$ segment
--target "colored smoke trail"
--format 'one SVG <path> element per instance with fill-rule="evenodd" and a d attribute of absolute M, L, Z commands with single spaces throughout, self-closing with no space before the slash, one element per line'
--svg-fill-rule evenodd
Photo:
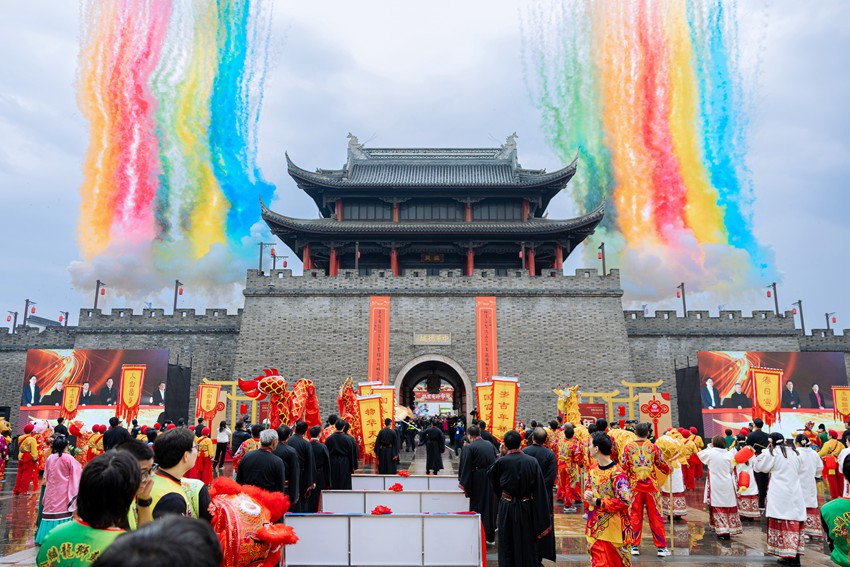
<path fill-rule="evenodd" d="M 272 4 L 249 0 L 220 0 L 216 2 L 179 2 L 146 0 L 86 1 L 83 5 L 82 43 L 79 58 L 78 103 L 90 126 L 90 140 L 85 163 L 78 237 L 83 259 L 69 267 L 75 285 L 87 288 L 96 277 L 110 282 L 119 294 L 134 295 L 156 292 L 172 284 L 176 277 L 196 287 L 242 280 L 247 262 L 255 256 L 255 241 L 267 230 L 260 221 L 258 197 L 270 203 L 275 187 L 263 180 L 257 165 L 257 132 L 268 53 Z"/>
<path fill-rule="evenodd" d="M 588 211 L 605 200 L 607 215 L 593 240 L 606 242 L 606 249 L 617 255 L 627 293 L 644 298 L 669 297 L 676 283 L 685 280 L 693 290 L 716 293 L 740 292 L 761 286 L 775 276 L 772 251 L 758 243 L 753 233 L 751 183 L 746 165 L 749 105 L 745 93 L 746 72 L 739 58 L 738 15 L 736 4 L 709 0 L 688 2 L 570 0 L 565 2 L 535 2 L 524 9 L 522 19 L 527 80 L 532 97 L 540 109 L 544 130 L 559 159 L 566 164 L 579 152 L 579 170 L 569 189 L 581 211 Z M 595 245 L 585 249 L 595 255 Z"/>

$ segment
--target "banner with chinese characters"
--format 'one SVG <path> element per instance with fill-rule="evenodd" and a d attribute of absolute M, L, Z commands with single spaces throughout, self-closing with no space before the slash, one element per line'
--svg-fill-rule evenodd
<path fill-rule="evenodd" d="M 381 426 L 383 426 L 383 419 L 390 418 L 392 421 L 395 411 L 395 390 L 394 386 L 381 386 L 372 386 L 372 394 L 376 394 L 381 396 L 381 409 L 382 413 Z M 390 426 L 391 428 L 395 428 L 394 421 Z"/>
<path fill-rule="evenodd" d="M 128 422 L 137 417 L 142 394 L 142 387 L 147 367 L 147 365 L 122 365 L 121 374 L 121 380 L 118 395 L 116 411 L 116 415 L 120 418 Z"/>
<path fill-rule="evenodd" d="M 850 387 L 846 387 L 833 386 L 832 388 L 834 404 L 834 411 L 835 419 L 845 423 L 850 422 Z"/>
<path fill-rule="evenodd" d="M 501 440 L 506 432 L 514 428 L 516 421 L 519 388 L 518 379 L 505 377 L 493 376 L 492 382 L 493 386 L 492 401 L 492 425 L 488 424 L 490 431 L 497 439 Z"/>
<path fill-rule="evenodd" d="M 200 417 L 204 418 L 211 430 L 212 428 L 212 421 L 218 411 L 224 410 L 223 407 L 219 409 L 219 403 L 220 385 L 206 384 L 203 383 L 199 385 L 197 393 L 197 402 L 196 417 Z"/>
<path fill-rule="evenodd" d="M 366 396 L 371 394 L 373 387 L 381 385 L 381 382 L 376 381 L 372 382 L 362 382 L 358 383 L 358 391 L 360 396 Z"/>
<path fill-rule="evenodd" d="M 670 393 L 638 393 L 638 405 L 641 417 L 640 421 L 646 423 L 651 423 L 653 427 L 653 433 L 656 438 L 660 437 L 662 432 L 666 431 L 672 427 L 672 421 Z"/>
<path fill-rule="evenodd" d="M 480 383 L 476 384 L 476 403 L 479 414 L 478 419 L 486 422 L 489 428 L 492 423 L 492 416 L 493 402 L 492 404 L 493 385 L 491 381 L 486 383 Z"/>
<path fill-rule="evenodd" d="M 498 373 L 496 302 L 496 297 L 476 297 L 476 332 L 477 366 L 477 382 L 481 383 L 490 381 L 492 377 Z"/>
<path fill-rule="evenodd" d="M 67 420 L 73 420 L 76 416 L 79 403 L 82 391 L 82 385 L 66 385 L 63 390 L 62 406 L 60 412 L 60 416 Z"/>
<path fill-rule="evenodd" d="M 750 371 L 754 395 L 752 417 L 761 418 L 768 427 L 777 421 L 781 398 L 781 387 L 783 370 L 759 367 L 753 367 Z"/>
<path fill-rule="evenodd" d="M 368 375 L 369 381 L 377 381 L 383 384 L 388 384 L 388 365 L 390 320 L 390 296 L 371 296 L 370 301 L 369 328 Z"/>
<path fill-rule="evenodd" d="M 367 455 L 373 455 L 376 438 L 382 427 L 382 422 L 383 418 L 381 408 L 381 404 L 382 396 L 377 394 L 366 396 L 358 396 L 357 398 L 363 441 Z"/>

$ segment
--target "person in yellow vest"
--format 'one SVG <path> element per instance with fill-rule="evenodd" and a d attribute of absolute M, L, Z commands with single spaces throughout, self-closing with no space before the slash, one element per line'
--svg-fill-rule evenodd
<path fill-rule="evenodd" d="M 154 443 L 155 461 L 159 467 L 155 474 L 151 495 L 152 516 L 154 520 L 167 514 L 176 514 L 201 518 L 211 522 L 212 517 L 209 511 L 210 495 L 208 489 L 200 481 L 182 478 L 195 465 L 199 449 L 192 431 L 186 428 L 173 428 L 158 436 Z"/>
<path fill-rule="evenodd" d="M 692 426 L 689 429 L 697 453 L 706 447 L 704 441 L 700 436 L 699 437 L 697 428 Z M 691 462 L 694 467 L 694 479 L 702 479 L 704 476 L 704 469 L 702 461 L 695 455 Z"/>
<path fill-rule="evenodd" d="M 92 425 L 92 433 L 89 437 L 87 451 L 87 462 L 92 460 L 103 453 L 103 443 L 102 439 L 105 426 L 98 424 Z"/>
<path fill-rule="evenodd" d="M 210 438 L 210 428 L 204 427 L 201 432 L 201 436 L 196 438 L 195 443 L 199 446 L 198 457 L 194 466 L 186 475 L 187 478 L 201 480 L 205 485 L 210 486 L 213 480 L 212 458 L 215 451 L 215 445 Z"/>
<path fill-rule="evenodd" d="M 33 434 L 34 424 L 28 423 L 24 428 L 24 432 L 19 438 L 18 471 L 15 486 L 13 490 L 14 494 L 21 494 L 28 491 L 30 482 L 32 483 L 33 490 L 37 490 L 38 480 L 38 461 L 39 455 L 37 442 Z"/>

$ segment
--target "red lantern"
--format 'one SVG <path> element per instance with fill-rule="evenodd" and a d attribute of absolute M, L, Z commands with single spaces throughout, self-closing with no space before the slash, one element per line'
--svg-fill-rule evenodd
<path fill-rule="evenodd" d="M 677 298 L 681 298 L 681 291 L 678 291 L 677 289 L 676 296 Z"/>
<path fill-rule="evenodd" d="M 31 314 L 35 314 L 36 310 L 36 308 L 35 307 L 31 307 Z"/>
<path fill-rule="evenodd" d="M 100 295 L 105 295 L 105 288 L 102 287 L 100 290 Z"/>
<path fill-rule="evenodd" d="M 837 321 L 837 317 L 835 316 L 833 316 L 831 320 L 834 325 Z"/>
<path fill-rule="evenodd" d="M 276 252 L 274 247 L 272 247 L 270 253 L 271 251 L 271 256 L 276 256 Z"/>
<path fill-rule="evenodd" d="M 248 410 L 248 406 L 246 403 L 242 403 L 241 405 L 240 403 L 240 414 L 243 415 L 247 414 Z"/>
<path fill-rule="evenodd" d="M 772 293 L 771 290 L 767 290 L 767 297 L 770 298 L 772 297 Z"/>
<path fill-rule="evenodd" d="M 58 320 L 60 323 L 63 322 L 64 318 L 61 314 L 58 319 Z"/>
<path fill-rule="evenodd" d="M 625 416 L 626 413 L 626 409 L 624 405 L 619 405 L 617 410 L 618 416 L 623 417 L 621 416 Z"/>
<path fill-rule="evenodd" d="M 178 290 L 178 295 L 182 296 L 183 294 L 183 289 L 181 286 Z"/>
<path fill-rule="evenodd" d="M 12 319 L 11 315 L 7 315 L 7 322 L 10 322 Z"/>
<path fill-rule="evenodd" d="M 795 315 L 797 314 L 797 309 L 795 306 L 792 311 L 792 314 Z"/>
<path fill-rule="evenodd" d="M 602 252 L 598 252 L 598 259 L 602 259 Z"/>
<path fill-rule="evenodd" d="M 518 255 L 521 260 L 523 258 L 523 254 L 522 250 L 520 250 L 519 255 Z"/>
<path fill-rule="evenodd" d="M 283 264 L 283 268 L 286 268 L 287 266 L 288 265 L 286 260 L 284 260 L 282 266 Z"/>

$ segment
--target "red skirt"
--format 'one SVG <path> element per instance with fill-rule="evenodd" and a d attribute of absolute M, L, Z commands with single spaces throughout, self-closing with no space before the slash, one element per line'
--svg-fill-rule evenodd
<path fill-rule="evenodd" d="M 673 515 L 675 517 L 684 517 L 687 513 L 687 502 L 684 491 L 679 493 L 673 493 L 672 497 Z M 661 492 L 662 509 L 661 512 L 663 517 L 667 519 L 670 515 L 670 493 Z"/>
<path fill-rule="evenodd" d="M 737 507 L 720 507 L 710 506 L 710 512 L 711 524 L 714 528 L 717 535 L 738 535 L 743 533 L 741 522 Z"/>
<path fill-rule="evenodd" d="M 761 515 L 758 506 L 758 495 L 743 495 L 737 494 L 738 512 L 740 517 L 759 519 Z"/>
<path fill-rule="evenodd" d="M 804 534 L 814 538 L 822 538 L 824 535 L 820 516 L 818 508 L 806 508 L 806 518 L 804 528 Z"/>
<path fill-rule="evenodd" d="M 784 558 L 794 558 L 799 554 L 804 554 L 804 545 L 803 530 L 804 522 L 799 521 L 781 520 L 772 518 L 768 518 L 767 541 L 767 550 L 769 554 Z"/>

